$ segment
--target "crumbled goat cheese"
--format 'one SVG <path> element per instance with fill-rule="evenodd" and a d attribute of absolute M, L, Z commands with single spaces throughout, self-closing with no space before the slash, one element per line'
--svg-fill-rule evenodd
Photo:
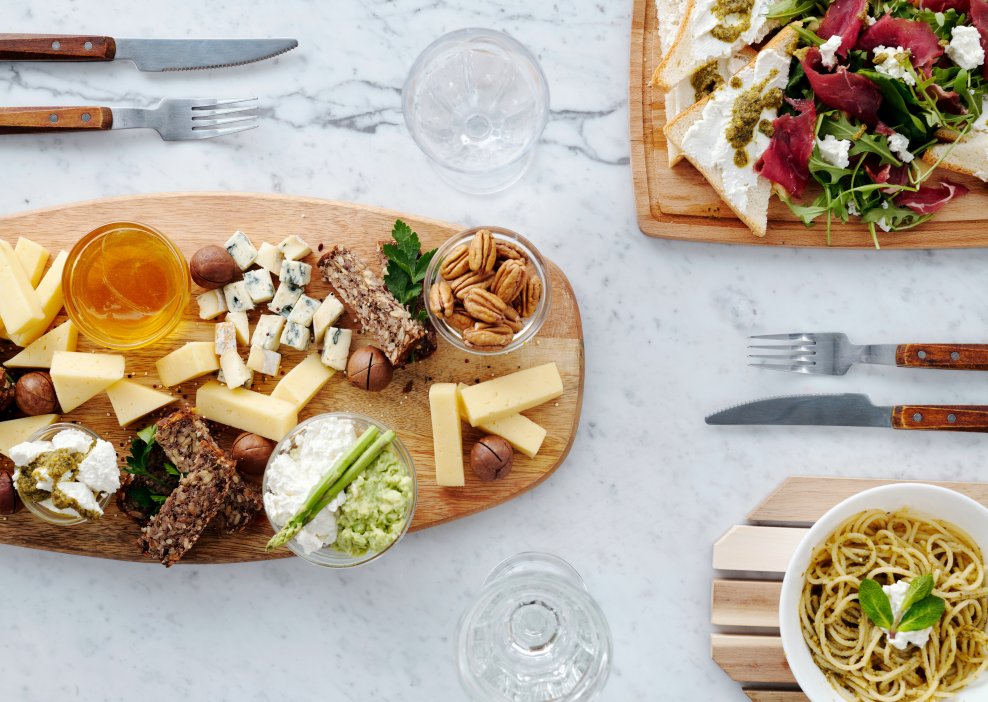
<path fill-rule="evenodd" d="M 820 49 L 823 65 L 828 68 L 832 68 L 836 65 L 837 61 L 836 53 L 840 48 L 842 44 L 842 40 L 841 36 L 836 34 L 832 36 L 820 46 Z"/>
<path fill-rule="evenodd" d="M 93 490 L 99 492 L 112 493 L 117 491 L 120 486 L 120 474 L 117 464 L 117 459 L 113 444 L 99 439 L 87 457 L 80 462 L 78 472 L 77 479 Z"/>
<path fill-rule="evenodd" d="M 52 443 L 55 449 L 65 449 L 73 453 L 86 454 L 92 446 L 93 442 L 89 436 L 82 432 L 76 429 L 67 429 L 58 432 L 52 439 Z"/>
<path fill-rule="evenodd" d="M 985 58 L 985 52 L 981 44 L 980 33 L 976 27 L 960 25 L 952 28 L 951 40 L 946 49 L 947 54 L 960 68 L 970 71 L 984 64 Z"/>
<path fill-rule="evenodd" d="M 911 163 L 914 159 L 914 155 L 908 150 L 909 144 L 908 138 L 898 133 L 894 133 L 888 137 L 889 148 L 899 159 L 905 163 Z"/>
<path fill-rule="evenodd" d="M 906 84 L 911 86 L 915 85 L 915 79 L 909 69 L 911 50 L 898 46 L 893 48 L 879 45 L 873 51 L 875 67 L 877 71 L 890 77 L 903 80 Z"/>
<path fill-rule="evenodd" d="M 900 650 L 905 650 L 910 643 L 920 647 L 924 646 L 928 641 L 933 627 L 929 627 L 918 631 L 905 632 L 897 631 L 895 636 L 888 639 L 890 644 Z M 909 584 L 904 580 L 898 580 L 892 586 L 886 585 L 881 587 L 888 597 L 891 605 L 893 620 L 898 618 Z M 887 637 L 890 631 L 883 629 Z"/>
<path fill-rule="evenodd" d="M 16 467 L 22 467 L 27 466 L 31 463 L 39 456 L 50 451 L 54 450 L 53 443 L 46 441 L 37 441 L 33 442 L 26 442 L 16 445 L 9 450 L 8 455 Z"/>
<path fill-rule="evenodd" d="M 886 218 L 883 215 L 883 217 L 876 222 L 876 223 L 883 231 L 887 232 L 891 231 L 891 224 L 888 223 Z M 889 205 L 887 201 L 882 201 L 882 209 L 888 209 Z"/>
<path fill-rule="evenodd" d="M 817 146 L 823 159 L 828 163 L 839 168 L 847 168 L 849 165 L 849 150 L 851 146 L 850 140 L 842 139 L 838 139 L 832 135 L 827 135 L 822 139 L 817 139 Z"/>

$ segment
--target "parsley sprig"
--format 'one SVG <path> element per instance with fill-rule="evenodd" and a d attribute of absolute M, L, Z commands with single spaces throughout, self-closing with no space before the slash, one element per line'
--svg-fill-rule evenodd
<path fill-rule="evenodd" d="M 392 232 L 393 243 L 383 245 L 382 250 L 388 261 L 385 283 L 392 295 L 418 319 L 424 321 L 427 317 L 421 301 L 423 285 L 427 270 L 436 250 L 423 253 L 420 238 L 407 223 L 399 219 L 395 223 Z"/>
<path fill-rule="evenodd" d="M 131 455 L 126 458 L 126 466 L 122 469 L 131 474 L 148 478 L 147 484 L 137 484 L 128 486 L 127 491 L 128 496 L 150 516 L 156 514 L 168 496 L 158 493 L 151 489 L 150 485 L 160 485 L 160 477 L 153 474 L 148 467 L 155 444 L 156 426 L 152 424 L 137 433 L 131 444 Z M 171 462 L 163 461 L 163 468 L 170 476 L 181 477 L 181 473 Z"/>

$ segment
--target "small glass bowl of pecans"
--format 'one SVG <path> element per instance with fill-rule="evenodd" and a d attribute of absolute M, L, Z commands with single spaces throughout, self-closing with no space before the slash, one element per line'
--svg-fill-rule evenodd
<path fill-rule="evenodd" d="M 551 305 L 551 292 L 546 263 L 531 242 L 515 232 L 500 227 L 484 226 L 467 230 L 451 238 L 439 248 L 427 271 L 423 293 L 430 320 L 441 335 L 454 346 L 474 354 L 487 355 L 505 354 L 521 347 L 536 335 L 544 323 Z"/>

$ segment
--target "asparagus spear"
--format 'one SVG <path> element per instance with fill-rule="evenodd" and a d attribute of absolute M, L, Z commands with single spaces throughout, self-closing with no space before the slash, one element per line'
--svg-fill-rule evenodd
<path fill-rule="evenodd" d="M 338 494 L 344 490 L 366 469 L 374 462 L 377 458 L 392 442 L 396 436 L 394 431 L 390 430 L 378 438 L 373 445 L 364 452 L 358 460 L 349 467 L 339 480 L 335 482 L 320 500 L 315 510 L 314 515 L 318 513 L 332 502 Z"/>
<path fill-rule="evenodd" d="M 270 551 L 281 547 L 297 535 L 322 509 L 319 505 L 323 496 L 352 464 L 360 458 L 379 435 L 379 430 L 372 425 L 360 436 L 352 448 L 337 460 L 316 486 L 311 490 L 304 503 L 295 514 L 269 542 L 266 546 L 266 550 Z"/>

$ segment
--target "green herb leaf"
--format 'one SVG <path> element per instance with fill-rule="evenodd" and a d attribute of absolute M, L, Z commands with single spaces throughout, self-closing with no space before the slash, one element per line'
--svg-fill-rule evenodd
<path fill-rule="evenodd" d="M 907 612 L 913 604 L 925 598 L 931 594 L 934 586 L 933 575 L 927 574 L 916 578 L 911 581 L 903 599 L 900 609 L 901 612 Z"/>
<path fill-rule="evenodd" d="M 935 624 L 941 617 L 945 610 L 945 601 L 939 597 L 933 595 L 929 595 L 913 603 L 901 617 L 897 627 L 897 631 L 906 632 L 922 630 Z"/>
<path fill-rule="evenodd" d="M 164 461 L 163 466 L 166 472 L 171 475 L 181 477 L 183 474 L 171 463 L 167 461 Z"/>
<path fill-rule="evenodd" d="M 417 234 L 403 221 L 399 219 L 395 223 L 392 232 L 393 243 L 382 245 L 382 251 L 388 259 L 387 271 L 384 277 L 385 283 L 392 295 L 416 317 L 422 320 L 424 311 L 421 303 L 422 285 L 429 265 L 437 250 L 433 250 L 421 255 L 421 243 Z"/>
<path fill-rule="evenodd" d="M 156 435 L 156 425 L 152 424 L 137 433 L 137 436 L 146 444 L 150 446 L 153 442 Z"/>
<path fill-rule="evenodd" d="M 892 628 L 893 620 L 891 604 L 881 585 L 876 580 L 866 579 L 860 583 L 858 597 L 860 606 L 864 612 L 874 624 L 887 630 Z"/>

